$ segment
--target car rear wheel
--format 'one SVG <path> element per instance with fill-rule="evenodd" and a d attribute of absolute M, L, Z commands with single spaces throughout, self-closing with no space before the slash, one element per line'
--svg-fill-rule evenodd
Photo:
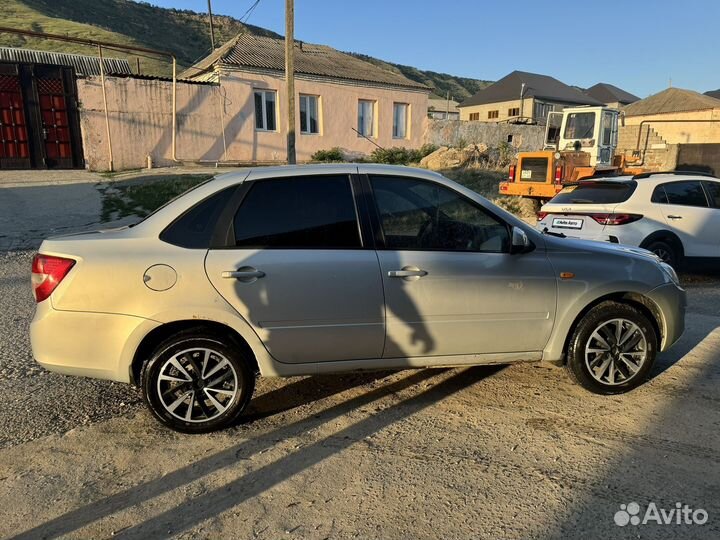
<path fill-rule="evenodd" d="M 567 367 L 572 377 L 581 385 L 589 391 L 600 394 L 614 394 L 626 392 L 640 385 L 646 378 L 655 358 L 658 344 L 658 338 L 654 327 L 645 314 L 633 306 L 616 302 L 605 302 L 593 308 L 582 318 L 573 332 L 569 343 Z"/>
<path fill-rule="evenodd" d="M 226 428 L 235 422 L 249 403 L 254 387 L 254 376 L 238 347 L 224 343 L 218 337 L 198 332 L 184 332 L 165 341 L 158 346 L 143 369 L 141 377 L 144 400 L 155 417 L 171 429 L 186 433 L 204 433 Z"/>
<path fill-rule="evenodd" d="M 671 243 L 664 241 L 654 241 L 647 245 L 645 249 L 649 250 L 659 257 L 664 262 L 676 269 L 680 261 L 680 257 L 677 249 Z"/>

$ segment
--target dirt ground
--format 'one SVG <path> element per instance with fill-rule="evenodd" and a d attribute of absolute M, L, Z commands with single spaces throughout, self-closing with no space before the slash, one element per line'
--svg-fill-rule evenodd
<path fill-rule="evenodd" d="M 720 281 L 717 277 L 683 275 L 689 298 L 686 333 L 678 344 L 658 358 L 649 382 L 627 395 L 604 397 L 592 395 L 570 382 L 563 369 L 528 365 L 357 374 L 286 379 L 260 379 L 245 421 L 233 429 L 205 436 L 180 435 L 164 429 L 146 413 L 138 392 L 129 386 L 47 373 L 33 362 L 26 331 L 34 308 L 29 289 L 30 250 L 0 252 L 0 492 L 0 538 L 257 538 L 261 539 L 434 538 L 720 538 Z M 634 501 L 644 511 L 651 503 L 668 512 L 678 503 L 707 512 L 706 524 L 615 524 L 616 513 Z"/>

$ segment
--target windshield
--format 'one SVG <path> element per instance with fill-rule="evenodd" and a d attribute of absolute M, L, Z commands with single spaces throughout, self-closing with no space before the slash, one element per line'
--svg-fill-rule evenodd
<path fill-rule="evenodd" d="M 564 139 L 588 139 L 592 138 L 594 133 L 595 117 L 596 116 L 594 112 L 585 112 L 583 113 L 572 113 L 568 115 L 564 135 Z"/>
<path fill-rule="evenodd" d="M 591 182 L 583 182 L 579 184 L 567 186 L 554 197 L 550 202 L 552 204 L 614 204 L 626 201 L 634 191 L 637 185 L 635 181 L 622 182 L 614 181 L 599 182 L 593 181 Z"/>

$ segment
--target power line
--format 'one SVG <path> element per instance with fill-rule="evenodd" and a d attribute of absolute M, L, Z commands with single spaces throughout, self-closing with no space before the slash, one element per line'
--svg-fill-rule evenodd
<path fill-rule="evenodd" d="M 247 23 L 247 21 L 252 14 L 253 12 L 260 2 L 260 0 L 255 0 L 251 6 L 248 9 L 238 20 L 242 23 Z"/>

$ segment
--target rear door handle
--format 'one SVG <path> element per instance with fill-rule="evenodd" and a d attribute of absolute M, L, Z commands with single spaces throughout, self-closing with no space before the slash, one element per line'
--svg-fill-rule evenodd
<path fill-rule="evenodd" d="M 667 218 L 673 220 L 681 219 L 683 218 L 682 216 L 674 215 L 668 215 Z"/>
<path fill-rule="evenodd" d="M 247 282 L 251 282 L 256 280 L 265 276 L 265 273 L 254 268 L 250 267 L 242 267 L 234 271 L 223 271 L 221 274 L 222 278 L 231 279 L 236 279 L 240 281 Z"/>

